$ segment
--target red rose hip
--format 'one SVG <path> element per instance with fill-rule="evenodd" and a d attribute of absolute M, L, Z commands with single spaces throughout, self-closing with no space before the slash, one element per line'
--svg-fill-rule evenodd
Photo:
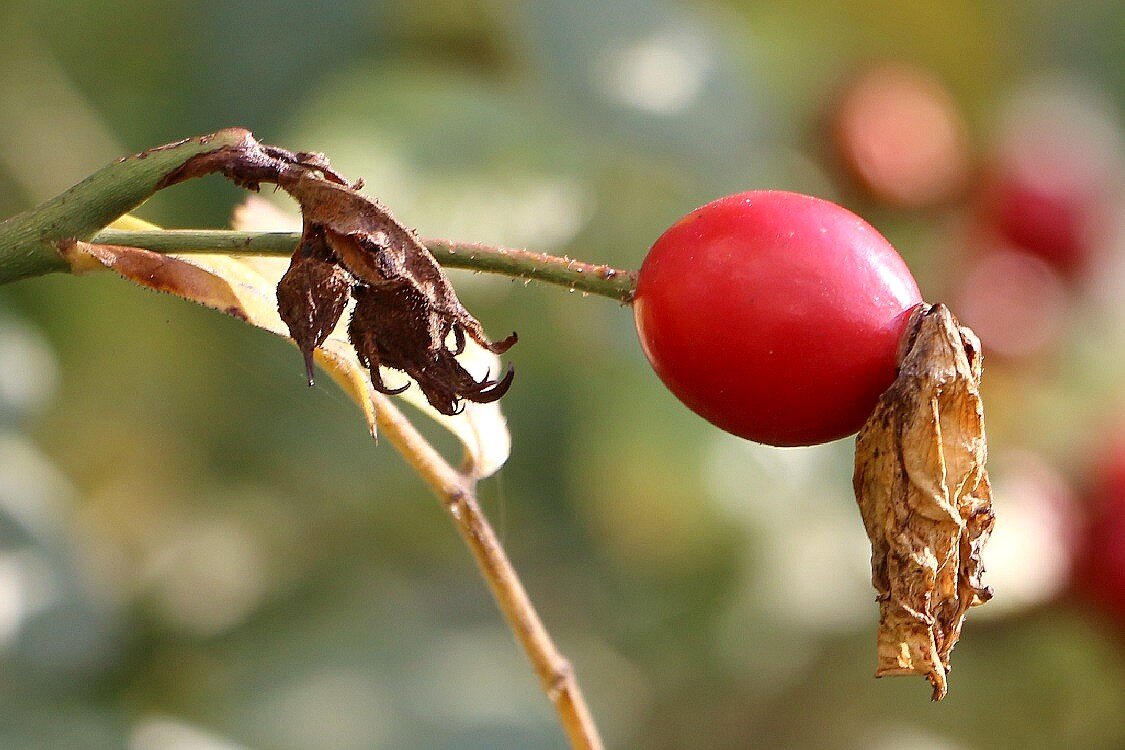
<path fill-rule="evenodd" d="M 875 229 L 848 210 L 824 200 L 784 191 L 754 191 L 724 197 L 693 211 L 667 230 L 653 245 L 639 273 L 633 312 L 642 348 L 661 380 L 685 405 L 719 427 L 741 437 L 777 446 L 810 445 L 843 437 L 859 429 L 897 373 L 897 348 L 912 309 L 922 301 L 917 285 L 901 257 Z"/>

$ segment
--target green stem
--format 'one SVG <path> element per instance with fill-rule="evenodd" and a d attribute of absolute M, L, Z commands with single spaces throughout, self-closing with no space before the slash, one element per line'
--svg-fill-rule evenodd
<path fill-rule="evenodd" d="M 429 250 L 443 266 L 497 274 L 519 279 L 536 280 L 614 299 L 626 304 L 631 302 L 636 282 L 636 272 L 616 269 L 604 264 L 592 264 L 563 257 L 517 249 L 429 239 L 423 240 Z M 157 252 L 182 254 L 197 253 L 290 255 L 298 243 L 300 233 L 230 231 L 226 230 L 166 230 L 132 231 L 106 229 L 94 235 L 91 241 L 95 243 L 139 247 Z"/>
<path fill-rule="evenodd" d="M 199 138 L 188 139 L 127 157 L 108 165 L 62 193 L 29 210 L 0 223 L 0 284 L 54 272 L 67 271 L 69 267 L 58 252 L 58 243 L 70 239 L 88 240 L 106 225 L 140 205 L 155 192 L 168 174 L 195 156 L 227 146 L 237 145 L 246 136 L 246 131 L 232 128 Z"/>
<path fill-rule="evenodd" d="M 114 220 L 136 208 L 167 183 L 168 177 L 196 156 L 243 143 L 249 136 L 248 131 L 231 127 L 203 137 L 189 139 L 148 150 L 110 164 L 59 195 L 0 224 L 0 284 L 70 269 L 58 250 L 63 242 L 74 240 L 139 247 L 165 253 L 231 253 L 290 254 L 297 243 L 297 234 L 194 230 L 166 230 L 131 232 L 103 229 Z M 571 289 L 612 298 L 626 304 L 632 301 L 636 280 L 635 272 L 524 250 L 428 239 L 425 243 L 441 265 L 560 285 Z"/>

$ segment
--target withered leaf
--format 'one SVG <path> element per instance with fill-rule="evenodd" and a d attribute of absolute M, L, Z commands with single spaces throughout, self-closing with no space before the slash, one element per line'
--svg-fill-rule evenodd
<path fill-rule="evenodd" d="M 173 256 L 136 248 L 92 244 L 74 241 L 59 248 L 76 273 L 108 268 L 140 286 L 169 293 L 208 306 L 280 336 L 287 336 L 286 324 L 280 318 L 274 291 L 286 270 L 287 260 L 280 258 L 197 254 Z M 468 404 L 461 416 L 446 416 L 429 407 L 411 392 L 403 398 L 419 407 L 423 413 L 456 436 L 465 450 L 461 468 L 466 477 L 482 478 L 497 472 L 509 457 L 511 441 L 498 403 Z M 338 326 L 315 352 L 316 360 L 357 404 L 374 436 L 379 414 L 394 408 L 390 401 L 374 390 L 366 367 L 359 362 L 342 326 Z M 470 344 L 459 360 L 474 371 L 499 370 L 499 361 L 493 353 Z M 112 227 L 139 231 L 159 228 L 126 215 L 114 223 Z M 257 227 L 264 231 L 284 230 L 287 226 Z"/>
<path fill-rule="evenodd" d="M 857 438 L 854 489 L 872 549 L 872 579 L 880 609 L 877 675 L 925 675 L 933 687 L 934 701 L 946 695 L 950 655 L 958 639 L 967 610 L 990 599 L 993 593 L 982 584 L 981 550 L 994 526 L 990 486 L 985 465 L 987 452 L 979 387 L 982 373 L 979 341 L 969 329 L 960 326 L 946 307 L 940 304 L 918 309 L 906 339 L 898 378 L 883 396 Z"/>
<path fill-rule="evenodd" d="M 508 390 L 514 374 L 510 366 L 504 377 L 498 381 L 489 380 L 487 376 L 479 382 L 454 358 L 465 346 L 465 334 L 458 322 L 452 322 L 447 318 L 428 315 L 425 301 L 414 286 L 388 283 L 374 286 L 358 285 L 354 292 L 356 303 L 348 329 L 349 337 L 361 362 L 370 369 L 373 386 L 382 393 L 399 392 L 385 387 L 380 379 L 378 367 L 383 366 L 404 371 L 419 384 L 431 405 L 444 415 L 460 411 L 462 399 L 485 403 L 497 400 Z M 445 343 L 451 333 L 456 342 L 451 350 Z"/>
<path fill-rule="evenodd" d="M 441 267 L 413 232 L 397 221 L 381 203 L 365 196 L 332 170 L 323 154 L 290 151 L 260 144 L 245 130 L 239 142 L 193 158 L 162 180 L 161 187 L 217 171 L 239 185 L 253 190 L 268 182 L 277 184 L 299 202 L 304 222 L 303 239 L 278 290 L 278 308 L 305 357 L 311 383 L 311 354 L 336 323 L 352 295 L 358 300 L 349 330 L 358 355 L 370 366 L 374 387 L 389 393 L 378 375 L 378 366 L 402 369 L 416 381 L 430 403 L 445 415 L 458 413 L 464 401 L 487 402 L 502 396 L 514 375 L 510 367 L 503 380 L 475 379 L 452 358 L 464 346 L 465 336 L 496 354 L 505 352 L 516 340 L 515 334 L 493 344 L 479 323 L 461 304 Z M 447 339 L 454 336 L 452 349 Z"/>
<path fill-rule="evenodd" d="M 498 403 L 462 403 L 463 411 L 455 415 L 445 415 L 432 408 L 419 387 L 406 390 L 401 398 L 459 438 L 466 450 L 462 470 L 466 475 L 477 478 L 491 475 L 501 467 L 510 453 L 510 437 Z M 237 230 L 267 232 L 290 232 L 303 226 L 300 217 L 283 211 L 258 195 L 251 194 L 233 211 L 232 226 Z M 369 369 L 360 363 L 354 349 L 348 340 L 347 327 L 338 325 L 318 352 L 320 363 L 325 364 L 323 355 L 346 349 L 349 381 L 355 379 L 349 367 L 353 360 L 363 380 L 365 391 L 373 391 Z M 457 356 L 458 363 L 485 380 L 488 373 L 501 371 L 501 364 L 496 354 L 472 342 L 466 342 L 465 351 Z M 280 258 L 265 257 L 246 257 L 241 262 L 257 266 L 266 277 L 276 279 L 286 270 Z"/>
<path fill-rule="evenodd" d="M 324 238 L 323 231 L 315 225 L 306 224 L 299 247 L 292 257 L 289 268 L 277 285 L 278 311 L 304 357 L 309 385 L 314 385 L 313 350 L 322 345 L 335 327 L 346 307 L 353 281 L 349 274 L 338 265 Z"/>

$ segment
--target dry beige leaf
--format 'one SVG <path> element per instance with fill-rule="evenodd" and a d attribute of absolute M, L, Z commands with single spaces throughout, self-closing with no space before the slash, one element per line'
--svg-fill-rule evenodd
<path fill-rule="evenodd" d="M 880 609 L 877 676 L 923 674 L 932 684 L 934 701 L 946 695 L 950 654 L 959 637 L 967 609 L 987 601 L 993 593 L 982 584 L 981 550 L 994 526 L 989 480 L 985 466 L 987 452 L 980 394 L 981 360 L 979 341 L 969 329 L 960 326 L 944 304 L 920 308 L 908 330 L 898 378 L 883 396 L 857 438 L 854 489 L 872 548 L 872 579 Z"/>

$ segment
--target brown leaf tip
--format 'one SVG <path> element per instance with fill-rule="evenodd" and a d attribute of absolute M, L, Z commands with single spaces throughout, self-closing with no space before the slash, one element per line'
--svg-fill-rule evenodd
<path fill-rule="evenodd" d="M 334 255 L 325 241 L 323 230 L 313 225 L 306 225 L 301 242 L 291 259 L 290 267 L 278 283 L 277 294 L 279 314 L 304 357 L 309 386 L 314 385 L 313 351 L 325 341 L 335 327 L 347 306 L 353 281 L 350 275 L 337 264 Z"/>
<path fill-rule="evenodd" d="M 970 330 L 959 325 L 948 309 L 941 304 L 921 308 L 915 315 L 907 335 L 898 378 L 883 396 L 857 439 L 854 485 L 857 499 L 872 548 L 872 579 L 880 609 L 877 676 L 912 674 L 926 676 L 933 688 L 934 701 L 946 695 L 950 654 L 957 641 L 968 609 L 989 600 L 993 592 L 982 583 L 981 551 L 994 525 L 990 486 L 985 465 L 987 451 L 979 387 L 982 373 L 979 341 Z"/>

